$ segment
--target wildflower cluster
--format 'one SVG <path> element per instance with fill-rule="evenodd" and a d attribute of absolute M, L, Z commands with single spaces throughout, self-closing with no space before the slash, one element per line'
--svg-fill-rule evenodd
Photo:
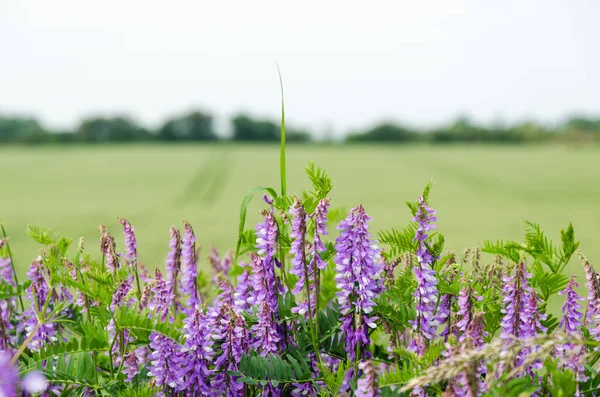
<path fill-rule="evenodd" d="M 414 217 L 406 227 L 373 234 L 370 229 L 371 218 L 362 204 L 347 211 L 330 208 L 329 191 L 332 185 L 326 173 L 313 167 L 308 172 L 314 189 L 297 197 L 278 195 L 270 188 L 257 227 L 239 233 L 236 250 L 222 254 L 215 246 L 203 254 L 191 223 L 165 230 L 165 260 L 146 271 L 143 244 L 138 245 L 133 225 L 120 218 L 125 244 L 120 248 L 107 226 L 101 226 L 99 249 L 87 254 L 82 241 L 74 248 L 70 239 L 57 237 L 44 228 L 30 227 L 28 232 L 41 246 L 40 254 L 33 257 L 24 283 L 19 283 L 7 236 L 0 237 L 0 395 L 250 396 L 404 396 L 486 396 L 532 394 L 539 396 L 592 395 L 600 382 L 598 367 L 600 336 L 600 275 L 581 253 L 588 299 L 582 299 L 576 277 L 564 272 L 578 247 L 571 225 L 561 233 L 560 247 L 556 249 L 536 224 L 526 223 L 526 242 L 486 242 L 460 260 L 443 250 L 444 237 L 436 231 L 437 214 L 429 202 L 429 187 L 409 206 Z M 562 312 L 551 313 L 550 299 L 562 305 Z"/>

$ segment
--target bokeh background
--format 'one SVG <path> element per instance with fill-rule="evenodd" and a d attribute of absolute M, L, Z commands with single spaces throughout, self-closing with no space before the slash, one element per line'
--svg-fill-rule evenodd
<path fill-rule="evenodd" d="M 324 168 L 333 178 L 332 204 L 348 209 L 362 202 L 373 219 L 373 231 L 406 224 L 410 214 L 403 202 L 415 199 L 428 181 L 435 181 L 430 203 L 439 211 L 439 230 L 446 235 L 447 247 L 459 253 L 488 239 L 522 239 L 524 219 L 539 222 L 553 239 L 572 221 L 582 249 L 593 262 L 600 261 L 600 55 L 600 3 L 593 1 L 410 1 L 198 2 L 106 1 L 94 3 L 71 0 L 39 1 L 17 0 L 0 4 L 0 219 L 8 231 L 19 271 L 23 273 L 39 249 L 25 234 L 27 224 L 43 225 L 74 239 L 83 236 L 90 251 L 97 251 L 100 223 L 118 236 L 118 217 L 125 217 L 136 227 L 141 261 L 149 267 L 162 266 L 168 247 L 168 226 L 190 220 L 207 255 L 211 243 L 223 250 L 234 246 L 242 197 L 256 185 L 279 187 L 278 147 L 281 105 L 277 62 L 283 75 L 288 141 L 288 191 L 298 194 L 309 185 L 303 169 L 311 161 Z M 249 224 L 257 221 L 262 202 L 256 200 L 249 209 Z M 572 272 L 582 274 L 581 265 L 572 263 Z"/>

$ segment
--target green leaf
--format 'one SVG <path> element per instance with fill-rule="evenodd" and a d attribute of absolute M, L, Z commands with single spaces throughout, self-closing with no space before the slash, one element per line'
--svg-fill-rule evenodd
<path fill-rule="evenodd" d="M 411 379 L 418 375 L 418 371 L 414 366 L 411 361 L 402 361 L 400 364 L 392 367 L 386 371 L 384 370 L 379 377 L 379 386 L 382 388 L 388 388 L 391 386 L 397 386 L 402 385 Z"/>
<path fill-rule="evenodd" d="M 180 330 L 180 326 L 161 321 L 147 309 L 138 312 L 138 309 L 134 307 L 129 308 L 125 306 L 116 309 L 115 313 L 116 325 L 120 328 L 126 329 L 141 342 L 148 343 L 150 334 L 154 332 L 161 334 L 170 338 L 177 342 L 181 342 L 183 337 Z"/>
<path fill-rule="evenodd" d="M 509 259 L 515 263 L 519 262 L 520 256 L 518 248 L 520 244 L 510 241 L 506 241 L 500 240 L 494 241 L 488 240 L 484 242 L 484 246 L 481 251 L 488 253 L 501 256 Z"/>
<path fill-rule="evenodd" d="M 561 250 L 561 267 L 560 271 L 562 271 L 578 248 L 579 246 L 579 242 L 575 240 L 574 229 L 570 222 L 566 230 L 561 230 L 560 233 L 562 245 Z"/>
<path fill-rule="evenodd" d="M 415 252 L 417 248 L 417 244 L 414 240 L 417 228 L 416 222 L 410 222 L 404 229 L 400 230 L 393 228 L 379 232 L 378 237 L 379 243 L 390 246 L 390 250 L 385 255 L 390 259 L 398 257 L 407 252 Z"/>
<path fill-rule="evenodd" d="M 55 233 L 53 233 L 47 228 L 34 225 L 28 225 L 26 231 L 29 236 L 37 242 L 44 245 L 49 245 L 55 243 L 59 236 Z"/>
<path fill-rule="evenodd" d="M 325 199 L 329 193 L 333 188 L 333 184 L 327 173 L 319 167 L 310 161 L 305 169 L 308 176 L 311 182 L 313 189 L 313 194 L 317 200 Z M 310 212 L 315 209 L 311 208 Z"/>
<path fill-rule="evenodd" d="M 247 210 L 247 208 L 253 197 L 257 192 L 263 191 L 267 192 L 272 195 L 273 198 L 277 198 L 277 194 L 275 190 L 269 187 L 257 186 L 252 189 L 247 193 L 242 202 L 240 209 L 240 213 L 238 231 L 238 237 L 236 245 L 236 250 L 234 263 L 237 263 L 239 255 L 241 242 L 242 242 L 242 236 L 244 232 Z"/>

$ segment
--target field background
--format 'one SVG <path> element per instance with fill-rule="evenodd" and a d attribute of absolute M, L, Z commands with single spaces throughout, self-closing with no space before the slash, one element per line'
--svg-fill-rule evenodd
<path fill-rule="evenodd" d="M 103 222 L 117 238 L 122 249 L 121 229 L 116 217 L 126 217 L 136 228 L 140 260 L 149 267 L 162 266 L 168 249 L 169 225 L 181 226 L 181 220 L 191 221 L 204 251 L 201 260 L 205 266 L 207 249 L 212 242 L 221 249 L 234 247 L 241 200 L 256 185 L 271 186 L 279 190 L 278 146 L 193 145 L 137 146 L 71 146 L 35 148 L 15 147 L 0 149 L 1 188 L 0 193 L 0 218 L 7 228 L 19 272 L 23 275 L 40 248 L 25 235 L 26 224 L 44 225 L 65 236 L 85 238 L 88 252 L 98 252 L 99 226 Z M 439 230 L 446 235 L 446 248 L 461 253 L 464 248 L 473 247 L 488 239 L 523 239 L 523 218 L 539 222 L 552 238 L 558 238 L 559 230 L 572 222 L 581 248 L 593 263 L 600 264 L 600 148 L 567 146 L 435 146 L 299 146 L 288 147 L 288 193 L 299 193 L 309 186 L 303 167 L 311 160 L 328 171 L 335 185 L 331 195 L 333 205 L 349 208 L 362 203 L 373 218 L 372 232 L 393 226 L 402 227 L 411 218 L 404 201 L 414 200 L 429 179 L 435 182 L 430 201 L 439 214 Z M 258 220 L 257 211 L 264 206 L 261 200 L 255 200 L 249 210 L 249 226 Z M 579 261 L 572 261 L 572 273 L 583 275 Z"/>

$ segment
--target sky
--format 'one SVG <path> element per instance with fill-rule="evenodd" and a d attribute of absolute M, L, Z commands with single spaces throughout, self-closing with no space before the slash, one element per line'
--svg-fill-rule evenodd
<path fill-rule="evenodd" d="M 286 117 L 289 123 L 321 133 L 343 134 L 382 121 L 399 121 L 415 126 L 435 126 L 464 114 L 481 123 L 522 121 L 529 118 L 552 124 L 573 113 L 600 115 L 600 3 L 596 0 L 414 1 L 263 0 L 243 1 L 201 1 L 105 0 L 96 2 L 76 0 L 13 0 L 0 3 L 0 113 L 35 115 L 50 128 L 71 129 L 84 116 L 126 114 L 153 128 L 170 116 L 195 108 L 212 111 L 222 129 L 231 115 L 243 111 L 259 117 L 279 118 L 280 96 L 277 63 L 281 68 L 285 90 Z"/>

